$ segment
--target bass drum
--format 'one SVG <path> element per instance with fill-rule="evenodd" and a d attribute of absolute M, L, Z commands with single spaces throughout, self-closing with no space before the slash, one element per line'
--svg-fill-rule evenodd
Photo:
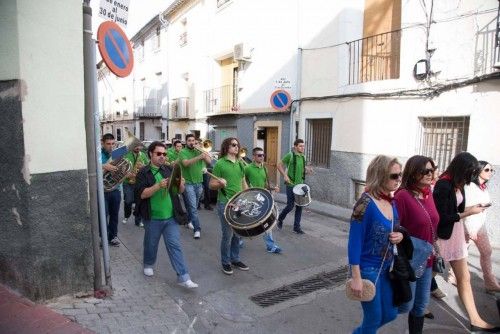
<path fill-rule="evenodd" d="M 259 188 L 249 188 L 234 195 L 228 202 L 225 207 L 224 213 L 224 217 L 235 233 L 242 237 L 252 237 L 257 236 L 272 228 L 276 223 L 278 215 L 278 211 L 271 193 L 267 190 Z"/>

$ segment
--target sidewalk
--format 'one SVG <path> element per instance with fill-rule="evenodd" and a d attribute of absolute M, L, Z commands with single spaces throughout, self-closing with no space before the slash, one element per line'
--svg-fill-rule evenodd
<path fill-rule="evenodd" d="M 42 305 L 38 305 L 19 295 L 2 285 L 0 285 L 0 333 L 7 334 L 35 334 L 48 333 L 55 334 L 59 333 L 64 334 L 74 334 L 78 333 L 85 334 L 95 333 L 86 329 L 80 325 Z"/>

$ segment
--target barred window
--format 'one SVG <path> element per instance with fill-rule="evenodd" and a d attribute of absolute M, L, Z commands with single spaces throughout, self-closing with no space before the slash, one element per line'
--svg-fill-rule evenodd
<path fill-rule="evenodd" d="M 439 168 L 442 172 L 447 167 L 455 155 L 459 153 L 467 150 L 470 117 L 466 116 L 460 117 L 424 117 L 420 118 L 421 135 L 419 142 L 419 154 L 431 157 Z"/>
<path fill-rule="evenodd" d="M 307 159 L 313 166 L 328 168 L 330 163 L 330 154 L 332 131 L 332 118 L 328 119 L 306 119 L 306 153 Z"/>

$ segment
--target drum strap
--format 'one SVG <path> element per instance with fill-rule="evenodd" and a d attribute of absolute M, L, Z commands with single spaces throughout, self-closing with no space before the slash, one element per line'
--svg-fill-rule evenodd
<path fill-rule="evenodd" d="M 297 166 L 297 160 L 295 152 L 291 151 L 292 155 L 291 164 L 293 166 L 292 173 L 292 177 L 290 178 L 293 183 L 295 183 L 295 173 Z M 302 177 L 304 181 L 305 179 L 305 164 L 306 166 L 305 156 L 302 155 L 303 163 L 303 173 Z M 288 169 L 290 170 L 290 165 L 289 163 Z"/>

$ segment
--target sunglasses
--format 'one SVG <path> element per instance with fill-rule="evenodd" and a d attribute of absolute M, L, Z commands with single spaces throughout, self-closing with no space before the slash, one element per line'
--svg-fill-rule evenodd
<path fill-rule="evenodd" d="M 239 147 L 239 144 L 237 143 L 231 143 L 231 146 L 234 147 Z"/>
<path fill-rule="evenodd" d="M 391 173 L 390 175 L 389 173 L 389 178 L 392 180 L 397 180 L 402 177 L 402 173 Z"/>
<path fill-rule="evenodd" d="M 257 157 L 263 157 L 266 155 L 264 154 L 256 154 Z"/>
<path fill-rule="evenodd" d="M 496 171 L 494 169 L 486 168 L 483 170 L 486 172 L 492 172 L 492 173 Z"/>
<path fill-rule="evenodd" d="M 431 175 L 433 174 L 435 170 L 431 168 L 426 168 L 428 169 L 424 169 L 420 171 L 420 174 L 424 176 L 427 175 L 431 174 Z"/>
<path fill-rule="evenodd" d="M 167 154 L 168 153 L 162 152 L 153 152 L 157 157 L 164 156 L 164 158 Z"/>

